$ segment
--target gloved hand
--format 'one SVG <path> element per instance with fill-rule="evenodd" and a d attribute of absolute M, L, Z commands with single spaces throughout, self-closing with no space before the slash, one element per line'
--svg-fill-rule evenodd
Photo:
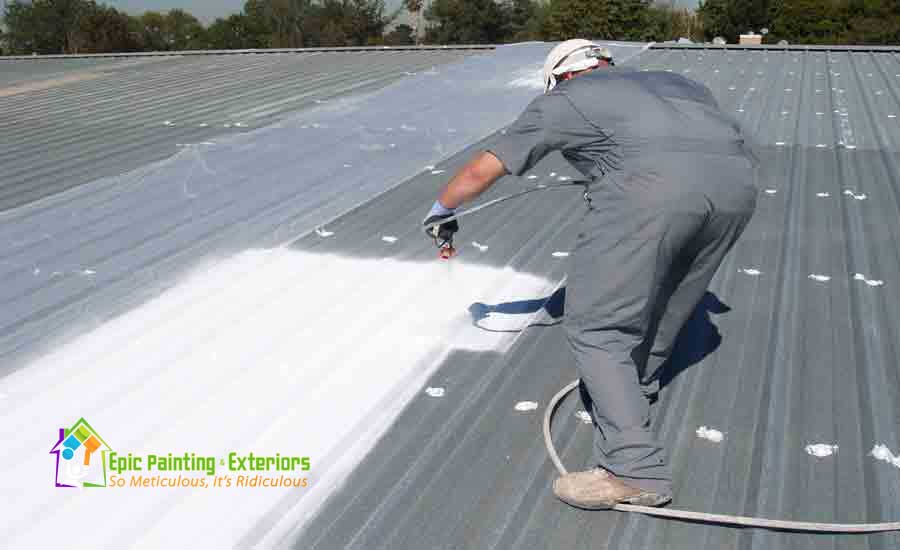
<path fill-rule="evenodd" d="M 452 242 L 453 235 L 459 230 L 459 225 L 456 219 L 433 227 L 428 227 L 434 224 L 451 217 L 455 214 L 455 210 L 446 208 L 437 200 L 429 214 L 423 222 L 426 228 L 425 231 L 428 236 L 434 239 L 436 246 L 441 247 Z"/>

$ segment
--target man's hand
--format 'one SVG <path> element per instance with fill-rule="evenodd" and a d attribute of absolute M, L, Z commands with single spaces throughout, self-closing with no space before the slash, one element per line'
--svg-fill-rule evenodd
<path fill-rule="evenodd" d="M 423 222 L 426 228 L 426 234 L 434 239 L 436 246 L 441 247 L 452 242 L 453 235 L 459 230 L 459 224 L 455 219 L 441 224 L 442 220 L 452 217 L 453 212 L 443 215 L 437 214 L 429 215 Z M 432 227 L 432 224 L 439 224 Z"/>

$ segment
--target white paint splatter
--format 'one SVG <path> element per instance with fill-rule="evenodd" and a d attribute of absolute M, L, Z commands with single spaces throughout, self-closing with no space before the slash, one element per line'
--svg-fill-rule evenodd
<path fill-rule="evenodd" d="M 719 443 L 724 440 L 724 435 L 721 431 L 709 428 L 706 426 L 700 426 L 695 432 L 698 437 L 704 439 L 717 443 Z"/>
<path fill-rule="evenodd" d="M 826 275 L 814 274 L 810 274 L 808 277 L 809 279 L 814 280 L 820 282 L 826 282 L 830 281 L 831 277 Z"/>
<path fill-rule="evenodd" d="M 588 424 L 592 424 L 592 419 L 590 414 L 585 410 L 579 410 L 575 412 L 575 417 L 582 421 L 583 423 Z"/>
<path fill-rule="evenodd" d="M 783 141 L 778 141 L 774 144 L 777 146 L 785 146 L 785 142 Z"/>
<path fill-rule="evenodd" d="M 172 121 L 168 120 L 167 120 L 163 122 L 163 125 L 169 127 L 174 126 L 174 124 Z"/>
<path fill-rule="evenodd" d="M 867 195 L 863 193 L 864 194 L 856 194 L 853 190 L 847 189 L 843 192 L 844 195 L 849 196 L 856 200 L 865 200 L 867 199 Z"/>
<path fill-rule="evenodd" d="M 382 239 L 385 242 L 393 244 L 394 243 L 398 240 L 398 238 L 394 236 L 383 236 Z"/>
<path fill-rule="evenodd" d="M 437 175 L 445 173 L 445 170 L 432 170 L 431 173 L 433 175 Z"/>
<path fill-rule="evenodd" d="M 828 192 L 820 192 L 816 194 L 817 197 L 822 198 L 826 198 L 830 197 L 830 193 Z"/>
<path fill-rule="evenodd" d="M 551 178 L 556 176 L 557 174 L 556 172 L 552 172 L 549 174 L 549 178 L 550 176 Z"/>
<path fill-rule="evenodd" d="M 759 270 L 752 268 L 743 268 L 738 270 L 738 271 L 748 275 L 754 276 L 758 276 L 762 274 L 763 273 Z"/>
<path fill-rule="evenodd" d="M 472 245 L 476 248 L 478 248 L 480 252 L 484 252 L 488 250 L 489 247 L 487 245 L 483 245 L 475 241 L 472 241 Z"/>
<path fill-rule="evenodd" d="M 326 230 L 322 227 L 318 227 L 315 229 L 315 233 L 319 236 L 325 238 L 334 235 L 334 232 L 328 231 Z"/>
<path fill-rule="evenodd" d="M 558 181 L 568 181 L 572 179 L 571 177 L 567 176 L 559 176 L 558 179 Z"/>
<path fill-rule="evenodd" d="M 831 456 L 838 451 L 838 445 L 823 444 L 819 443 L 820 444 L 809 444 L 805 446 L 805 452 L 810 455 L 820 458 Z"/>
<path fill-rule="evenodd" d="M 445 388 L 441 387 L 429 387 L 425 389 L 425 393 L 432 397 L 443 397 L 445 394 Z"/>
<path fill-rule="evenodd" d="M 525 412 L 535 410 L 538 408 L 539 404 L 533 401 L 520 401 L 515 406 L 515 410 L 518 411 Z"/>
<path fill-rule="evenodd" d="M 769 188 L 771 189 L 766 189 L 765 192 L 766 194 L 773 195 L 777 194 L 777 190 L 775 189 L 773 189 Z"/>
<path fill-rule="evenodd" d="M 533 174 L 528 176 L 527 177 L 528 180 L 533 180 L 538 179 L 538 176 Z"/>
<path fill-rule="evenodd" d="M 552 256 L 560 258 L 564 257 L 568 257 L 570 253 L 568 252 L 561 251 L 557 251 L 552 253 Z"/>
<path fill-rule="evenodd" d="M 434 170 L 435 168 L 435 166 L 433 165 L 427 165 L 422 169 L 427 171 Z"/>
<path fill-rule="evenodd" d="M 96 271 L 89 269 L 85 269 L 80 272 L 83 275 L 89 276 L 97 274 L 96 273 Z"/>
<path fill-rule="evenodd" d="M 234 126 L 240 128 L 244 128 L 248 127 L 248 125 L 242 122 L 238 122 L 234 123 Z"/>
<path fill-rule="evenodd" d="M 855 273 L 853 278 L 856 280 L 860 280 L 864 282 L 869 286 L 875 287 L 884 285 L 884 280 L 879 280 L 869 279 L 864 275 L 860 273 Z"/>
<path fill-rule="evenodd" d="M 876 444 L 871 452 L 871 455 L 878 460 L 886 462 L 900 468 L 900 456 L 895 456 L 887 446 L 883 444 Z"/>

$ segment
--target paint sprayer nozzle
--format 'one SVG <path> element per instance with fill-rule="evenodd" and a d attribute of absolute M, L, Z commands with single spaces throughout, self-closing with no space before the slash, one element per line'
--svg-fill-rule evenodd
<path fill-rule="evenodd" d="M 447 260 L 451 259 L 456 253 L 456 249 L 450 244 L 441 247 L 439 254 L 440 259 Z"/>

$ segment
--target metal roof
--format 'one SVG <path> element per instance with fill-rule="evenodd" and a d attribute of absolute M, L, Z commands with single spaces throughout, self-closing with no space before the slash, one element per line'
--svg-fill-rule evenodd
<path fill-rule="evenodd" d="M 386 51 L 373 49 L 283 50 L 261 52 L 193 53 L 107 57 L 0 58 L 0 119 L 0 210 L 8 209 L 105 176 L 119 174 L 169 156 L 184 146 L 226 133 L 240 133 L 271 124 L 285 114 L 345 95 L 375 90 L 415 72 L 448 63 L 482 51 L 473 48 L 405 49 Z"/>
<path fill-rule="evenodd" d="M 818 521 L 886 521 L 900 519 L 900 469 L 871 455 L 876 443 L 900 452 L 900 370 L 897 362 L 900 333 L 900 245 L 900 191 L 896 161 L 900 127 L 900 60 L 895 52 L 650 49 L 635 60 L 642 68 L 677 71 L 708 84 L 725 110 L 734 113 L 755 137 L 767 171 L 753 222 L 717 274 L 706 300 L 681 336 L 671 378 L 658 405 L 657 427 L 669 447 L 675 471 L 675 507 L 703 511 Z M 529 306 L 520 326 L 531 325 L 505 354 L 460 352 L 450 356 L 426 384 L 447 387 L 445 399 L 421 394 L 313 520 L 287 538 L 295 548 L 776 548 L 892 548 L 900 544 L 900 535 L 814 535 L 721 527 L 616 513 L 578 511 L 556 501 L 549 487 L 556 474 L 547 460 L 540 435 L 540 413 L 515 412 L 518 401 L 546 403 L 559 387 L 576 377 L 560 327 L 551 326 L 559 316 Z M 565 268 L 551 252 L 568 249 L 579 204 L 577 193 L 555 191 L 463 220 L 463 238 L 491 245 L 489 261 L 468 247 L 463 254 L 561 281 Z M 423 212 L 437 188 L 423 175 L 342 221 L 340 234 L 357 234 L 372 220 L 401 218 L 414 204 Z M 555 438 L 569 469 L 584 465 L 590 454 L 591 430 L 574 413 L 582 406 L 571 396 L 557 414 Z M 309 239 L 296 246 L 365 255 L 366 245 Z M 723 431 L 725 440 L 717 445 L 694 434 L 701 425 Z M 804 448 L 811 444 L 837 445 L 835 455 L 812 457 Z M 426 261 L 428 252 L 418 247 L 405 252 Z M 458 166 L 475 148 L 451 159 L 449 166 Z M 435 281 L 435 307 L 439 307 L 440 283 Z M 534 171 L 545 178 L 553 166 Z"/>
<path fill-rule="evenodd" d="M 444 179 L 506 126 L 541 87 L 532 83 L 551 44 L 509 46 L 394 83 L 368 96 L 355 94 L 299 112 L 273 126 L 184 148 L 171 159 L 105 178 L 0 214 L 2 302 L 0 317 L 0 401 L 3 474 L 18 495 L 0 532 L 14 545 L 46 545 L 69 532 L 44 526 L 103 515 L 109 523 L 94 545 L 174 540 L 189 530 L 213 546 L 287 546 L 306 549 L 369 548 L 855 548 L 888 549 L 900 545 L 898 534 L 834 536 L 738 529 L 607 512 L 583 512 L 558 503 L 549 488 L 555 476 L 540 438 L 540 411 L 515 411 L 519 401 L 544 403 L 576 374 L 558 323 L 566 260 L 581 200 L 578 191 L 539 192 L 461 221 L 461 256 L 442 266 L 418 226 Z M 646 50 L 631 61 L 642 68 L 678 71 L 705 83 L 756 139 L 766 170 L 756 216 L 719 272 L 681 340 L 655 415 L 676 470 L 675 508 L 817 521 L 868 522 L 900 519 L 900 468 L 871 456 L 875 443 L 900 453 L 900 374 L 898 370 L 900 241 L 897 142 L 900 137 L 900 63 L 896 52 L 696 49 L 666 48 Z M 316 378 L 288 378 L 265 358 L 271 347 L 288 347 L 317 325 L 347 319 L 331 336 L 296 351 L 299 361 L 318 348 L 330 352 L 317 366 L 338 370 L 334 359 L 349 354 L 371 369 L 384 352 L 377 340 L 399 323 L 416 346 L 443 302 L 442 290 L 479 268 L 492 268 L 486 299 L 453 312 L 465 321 L 440 334 L 445 355 L 431 353 L 374 406 L 352 382 L 366 372 L 349 372 L 315 399 L 368 415 L 329 456 L 316 457 L 312 490 L 265 500 L 257 493 L 225 493 L 152 502 L 117 494 L 90 503 L 44 492 L 43 435 L 19 429 L 27 423 L 51 430 L 60 411 L 80 411 L 109 439 L 114 416 L 137 438 L 202 436 L 210 441 L 305 441 L 311 424 L 344 430 L 331 416 L 297 416 L 295 398 Z M 281 265 L 277 281 L 255 279 L 256 261 L 205 285 L 202 300 L 220 303 L 221 311 L 202 320 L 191 294 L 175 307 L 145 309 L 155 296 L 182 288 L 179 275 L 200 263 L 215 265 L 234 252 L 277 246 L 276 251 L 311 258 L 307 263 Z M 590 428 L 575 415 L 581 404 L 571 396 L 558 411 L 554 439 L 569 468 L 582 466 L 590 453 Z M 241 359 L 218 358 L 223 375 L 200 381 L 202 345 L 178 334 L 197 324 Z M 534 170 L 535 180 L 504 179 L 485 198 L 566 175 L 560 157 L 551 157 Z M 313 308 L 289 292 L 314 275 L 331 279 Z M 241 342 L 241 334 L 280 306 L 297 313 L 266 327 L 261 341 Z M 160 131 L 182 132 L 196 107 L 183 106 Z M 217 83 L 236 69 L 198 57 Z M 337 259 L 371 262 L 358 275 L 334 266 Z M 808 444 L 837 445 L 833 455 L 815 458 L 804 450 Z M 724 432 L 721 444 L 696 437 L 700 425 Z M 227 503 L 221 517 L 205 517 L 200 509 Z M 89 347 L 82 357 L 67 354 L 72 340 Z M 372 440 L 374 444 L 357 465 L 350 455 Z M 224 426 L 204 414 L 230 414 L 235 422 Z M 225 285 L 253 287 L 250 294 L 225 292 Z M 426 385 L 446 389 L 442 398 L 423 393 Z M 419 313 L 400 310 L 409 301 L 424 305 Z M 142 353 L 163 366 L 138 364 Z M 195 393 L 180 387 L 184 380 L 199 384 Z M 530 287 L 515 286 L 519 277 L 532 277 Z M 147 406 L 146 418 L 128 407 Z"/>

